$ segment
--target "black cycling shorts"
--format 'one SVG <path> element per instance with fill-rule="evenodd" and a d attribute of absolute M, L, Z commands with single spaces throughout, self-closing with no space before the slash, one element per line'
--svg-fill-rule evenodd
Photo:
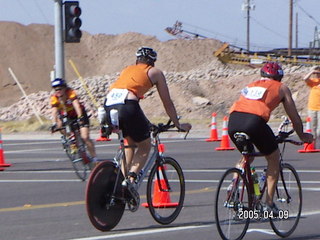
<path fill-rule="evenodd" d="M 150 137 L 150 125 L 149 121 L 144 114 L 140 106 L 138 101 L 134 100 L 125 100 L 125 104 L 118 104 L 110 106 L 104 106 L 107 114 L 107 123 L 109 124 L 111 123 L 110 114 L 110 109 L 117 109 L 119 114 L 119 126 L 123 133 L 124 137 L 130 136 L 135 142 L 140 142 L 145 140 Z"/>
<path fill-rule="evenodd" d="M 259 151 L 265 155 L 269 155 L 279 148 L 274 134 L 272 130 L 269 126 L 264 119 L 259 116 L 253 114 L 240 112 L 232 112 L 230 115 L 228 125 L 228 133 L 231 139 L 241 153 L 242 149 L 241 146 L 237 146 L 234 136 L 235 132 L 244 132 L 250 137 L 251 141 L 256 147 Z"/>

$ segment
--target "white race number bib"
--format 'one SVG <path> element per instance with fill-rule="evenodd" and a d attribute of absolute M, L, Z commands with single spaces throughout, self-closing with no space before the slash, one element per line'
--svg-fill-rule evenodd
<path fill-rule="evenodd" d="M 267 89 L 262 87 L 247 87 L 243 89 L 242 88 L 241 94 L 248 99 L 254 100 L 258 100 L 263 98 L 263 96 Z"/>
<path fill-rule="evenodd" d="M 108 93 L 107 98 L 107 100 L 105 105 L 108 106 L 114 105 L 117 104 L 124 104 L 126 98 L 129 92 L 127 89 L 113 89 Z"/>

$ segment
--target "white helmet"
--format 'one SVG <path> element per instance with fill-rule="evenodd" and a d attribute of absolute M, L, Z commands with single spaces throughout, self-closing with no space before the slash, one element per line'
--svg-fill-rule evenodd
<path fill-rule="evenodd" d="M 145 47 L 141 47 L 137 50 L 136 55 L 138 59 L 141 58 L 146 58 L 153 61 L 154 63 L 157 59 L 157 52 L 152 49 L 153 48 Z"/>

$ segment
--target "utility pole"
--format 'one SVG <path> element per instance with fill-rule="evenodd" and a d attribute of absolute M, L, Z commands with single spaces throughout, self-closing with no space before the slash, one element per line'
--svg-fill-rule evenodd
<path fill-rule="evenodd" d="M 54 25 L 55 35 L 54 37 L 55 41 L 55 78 L 63 78 L 64 80 L 65 74 L 64 55 L 64 51 L 63 30 L 63 22 L 62 7 L 63 3 L 62 0 L 54 0 L 55 4 L 54 3 L 55 17 L 55 27 Z"/>
<path fill-rule="evenodd" d="M 243 4 L 242 5 L 242 10 L 245 11 L 246 11 L 247 17 L 247 50 L 249 53 L 250 49 L 250 10 L 254 10 L 255 6 L 255 5 L 250 3 L 250 0 L 245 0 Z"/>
<path fill-rule="evenodd" d="M 290 1 L 289 6 L 289 37 L 288 52 L 288 56 L 291 56 L 292 54 L 292 30 L 293 14 L 293 0 L 288 0 Z"/>
<path fill-rule="evenodd" d="M 295 44 L 295 48 L 298 48 L 298 13 L 296 13 L 296 32 L 295 36 L 296 34 Z"/>

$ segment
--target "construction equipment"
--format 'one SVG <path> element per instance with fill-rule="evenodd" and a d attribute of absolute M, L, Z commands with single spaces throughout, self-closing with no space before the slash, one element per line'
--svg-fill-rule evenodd
<path fill-rule="evenodd" d="M 178 21 L 176 21 L 176 23 L 172 26 L 174 27 L 167 27 L 165 30 L 165 31 L 174 36 L 180 39 L 189 39 L 204 38 L 208 38 L 205 36 L 201 35 L 197 33 L 194 33 L 190 31 L 184 30 L 182 28 L 182 22 Z"/>
<path fill-rule="evenodd" d="M 320 59 L 317 58 L 320 54 L 320 48 L 298 48 L 292 49 L 292 56 L 288 56 L 288 49 L 284 48 L 280 48 L 267 51 L 259 51 L 255 52 L 246 50 L 229 44 L 225 42 L 219 49 L 214 52 L 214 56 L 216 56 L 221 62 L 225 63 L 229 63 L 247 65 L 259 65 L 269 61 L 274 61 L 286 64 L 299 65 L 320 65 Z"/>

